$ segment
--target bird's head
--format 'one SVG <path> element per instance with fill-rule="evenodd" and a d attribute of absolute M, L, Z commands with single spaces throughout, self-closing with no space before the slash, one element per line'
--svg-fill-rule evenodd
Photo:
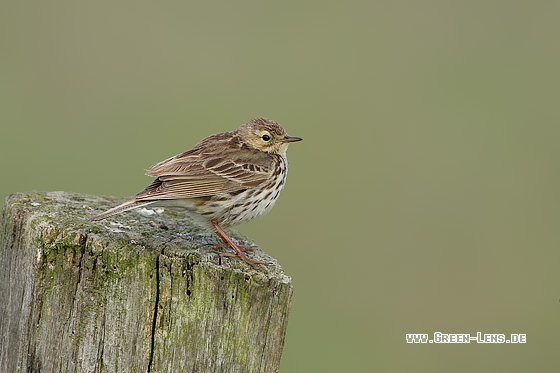
<path fill-rule="evenodd" d="M 257 118 L 239 127 L 237 131 L 243 142 L 250 147 L 260 151 L 275 154 L 285 155 L 288 147 L 289 143 L 294 142 L 301 141 L 302 138 L 288 135 L 284 128 L 279 124 L 271 120 L 264 118 Z"/>

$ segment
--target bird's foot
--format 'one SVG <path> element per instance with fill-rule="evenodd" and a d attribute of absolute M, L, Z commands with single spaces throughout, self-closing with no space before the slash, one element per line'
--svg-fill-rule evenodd
<path fill-rule="evenodd" d="M 254 248 L 251 247 L 247 250 L 247 247 L 243 248 L 246 250 L 242 250 L 239 246 L 235 244 L 232 240 L 220 226 L 216 220 L 212 220 L 212 223 L 216 230 L 216 232 L 220 238 L 224 241 L 224 245 L 233 249 L 236 253 L 222 253 L 219 255 L 223 256 L 238 257 L 244 261 L 248 264 L 252 266 L 259 264 L 268 265 L 269 263 L 252 259 L 248 257 L 245 253 L 246 251 L 250 251 Z"/>

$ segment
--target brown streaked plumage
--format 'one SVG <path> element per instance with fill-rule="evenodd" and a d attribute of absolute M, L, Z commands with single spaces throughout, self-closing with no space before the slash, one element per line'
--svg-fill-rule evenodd
<path fill-rule="evenodd" d="M 235 254 L 221 254 L 227 256 L 236 256 L 250 264 L 267 264 L 249 258 L 227 235 L 223 229 L 246 222 L 256 217 L 266 214 L 273 206 L 285 184 L 288 166 L 286 154 L 289 143 L 303 140 L 298 137 L 288 136 L 285 130 L 276 122 L 263 118 L 259 118 L 242 125 L 234 131 L 212 135 L 200 141 L 193 149 L 162 161 L 151 168 L 146 175 L 157 177 L 150 185 L 136 195 L 134 199 L 93 217 L 91 221 L 100 220 L 119 213 L 147 205 L 184 208 L 199 225 L 206 228 L 214 228 L 225 244 L 234 249 Z"/>

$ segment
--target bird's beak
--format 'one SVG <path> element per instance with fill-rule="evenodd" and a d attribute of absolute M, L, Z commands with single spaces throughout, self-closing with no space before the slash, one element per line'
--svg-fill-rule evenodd
<path fill-rule="evenodd" d="M 289 143 L 292 142 L 302 141 L 303 139 L 299 137 L 291 136 L 286 136 L 283 140 L 283 142 Z"/>

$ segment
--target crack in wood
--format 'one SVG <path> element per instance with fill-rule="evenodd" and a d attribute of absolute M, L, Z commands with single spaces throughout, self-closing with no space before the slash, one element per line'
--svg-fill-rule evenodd
<path fill-rule="evenodd" d="M 155 341 L 155 337 L 157 322 L 158 312 L 160 293 L 160 257 L 162 254 L 163 250 L 156 255 L 156 288 L 155 303 L 153 315 L 151 334 L 150 352 L 148 365 L 147 372 L 150 373 L 152 366 L 154 354 Z"/>

